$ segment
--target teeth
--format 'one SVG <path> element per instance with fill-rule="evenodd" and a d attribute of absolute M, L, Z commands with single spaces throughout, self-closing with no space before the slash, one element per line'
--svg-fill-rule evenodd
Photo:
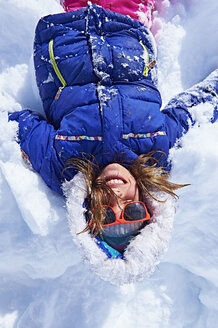
<path fill-rule="evenodd" d="M 112 179 L 108 181 L 107 182 L 108 185 L 113 184 L 124 184 L 124 181 L 120 179 Z"/>

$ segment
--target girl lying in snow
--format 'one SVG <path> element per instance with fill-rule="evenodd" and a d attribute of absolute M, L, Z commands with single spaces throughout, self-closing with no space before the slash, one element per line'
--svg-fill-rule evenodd
<path fill-rule="evenodd" d="M 182 186 L 168 181 L 170 166 L 167 160 L 169 150 L 194 122 L 188 108 L 206 101 L 214 104 L 215 110 L 213 120 L 216 120 L 217 84 L 217 70 L 204 81 L 171 100 L 161 112 L 161 97 L 157 88 L 156 53 L 154 40 L 150 30 L 144 25 L 151 26 L 151 12 L 154 6 L 154 0 L 93 1 L 96 5 L 84 0 L 72 1 L 64 0 L 62 4 L 67 12 L 43 17 L 37 25 L 34 47 L 34 59 L 37 83 L 43 103 L 46 116 L 46 120 L 28 110 L 10 114 L 9 119 L 18 121 L 20 146 L 34 168 L 42 177 L 48 186 L 59 193 L 64 193 L 67 199 L 68 212 L 73 236 L 83 251 L 84 257 L 101 277 L 116 283 L 122 283 L 137 280 L 151 273 L 159 261 L 160 256 L 167 247 L 175 211 L 172 197 L 176 196 L 174 191 Z M 77 235 L 83 229 L 86 233 Z M 107 260 L 116 257 L 115 261 Z"/>

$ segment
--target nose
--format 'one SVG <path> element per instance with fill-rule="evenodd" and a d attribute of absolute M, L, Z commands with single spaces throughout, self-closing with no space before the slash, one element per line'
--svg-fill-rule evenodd
<path fill-rule="evenodd" d="M 117 199 L 117 201 L 112 207 L 118 219 L 120 219 L 122 212 L 123 209 L 126 203 L 127 202 L 122 201 L 121 199 Z"/>

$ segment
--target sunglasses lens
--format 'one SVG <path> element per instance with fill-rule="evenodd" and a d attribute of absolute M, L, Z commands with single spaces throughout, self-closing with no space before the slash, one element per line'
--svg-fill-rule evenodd
<path fill-rule="evenodd" d="M 127 205 L 126 205 L 124 213 L 124 219 L 127 221 L 134 221 L 141 220 L 146 218 L 146 212 L 144 206 L 140 203 L 131 203 Z"/>
<path fill-rule="evenodd" d="M 115 222 L 116 220 L 115 214 L 113 210 L 109 207 L 107 207 L 106 210 L 106 212 L 103 224 L 106 225 L 104 224 L 109 224 Z"/>

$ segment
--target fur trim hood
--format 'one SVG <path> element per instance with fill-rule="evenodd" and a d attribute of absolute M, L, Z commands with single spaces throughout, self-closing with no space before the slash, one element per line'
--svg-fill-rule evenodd
<path fill-rule="evenodd" d="M 108 281 L 116 285 L 120 285 L 139 281 L 149 277 L 154 271 L 156 267 L 159 263 L 162 255 L 167 249 L 173 226 L 173 222 L 176 210 L 176 201 L 170 196 L 162 192 L 155 193 L 155 197 L 160 200 L 167 200 L 166 202 L 160 203 L 150 198 L 146 198 L 146 204 L 151 213 L 152 223 L 144 227 L 138 235 L 131 240 L 124 253 L 123 259 L 117 258 L 109 258 L 98 246 L 95 238 L 91 236 L 89 232 L 87 232 L 77 235 L 77 233 L 83 230 L 86 225 L 85 214 L 86 209 L 83 206 L 87 193 L 86 183 L 82 174 L 78 173 L 73 179 L 63 184 L 63 191 L 66 197 L 67 209 L 70 229 L 73 239 L 79 248 L 84 261 L 89 264 L 90 268 L 103 279 Z"/>

